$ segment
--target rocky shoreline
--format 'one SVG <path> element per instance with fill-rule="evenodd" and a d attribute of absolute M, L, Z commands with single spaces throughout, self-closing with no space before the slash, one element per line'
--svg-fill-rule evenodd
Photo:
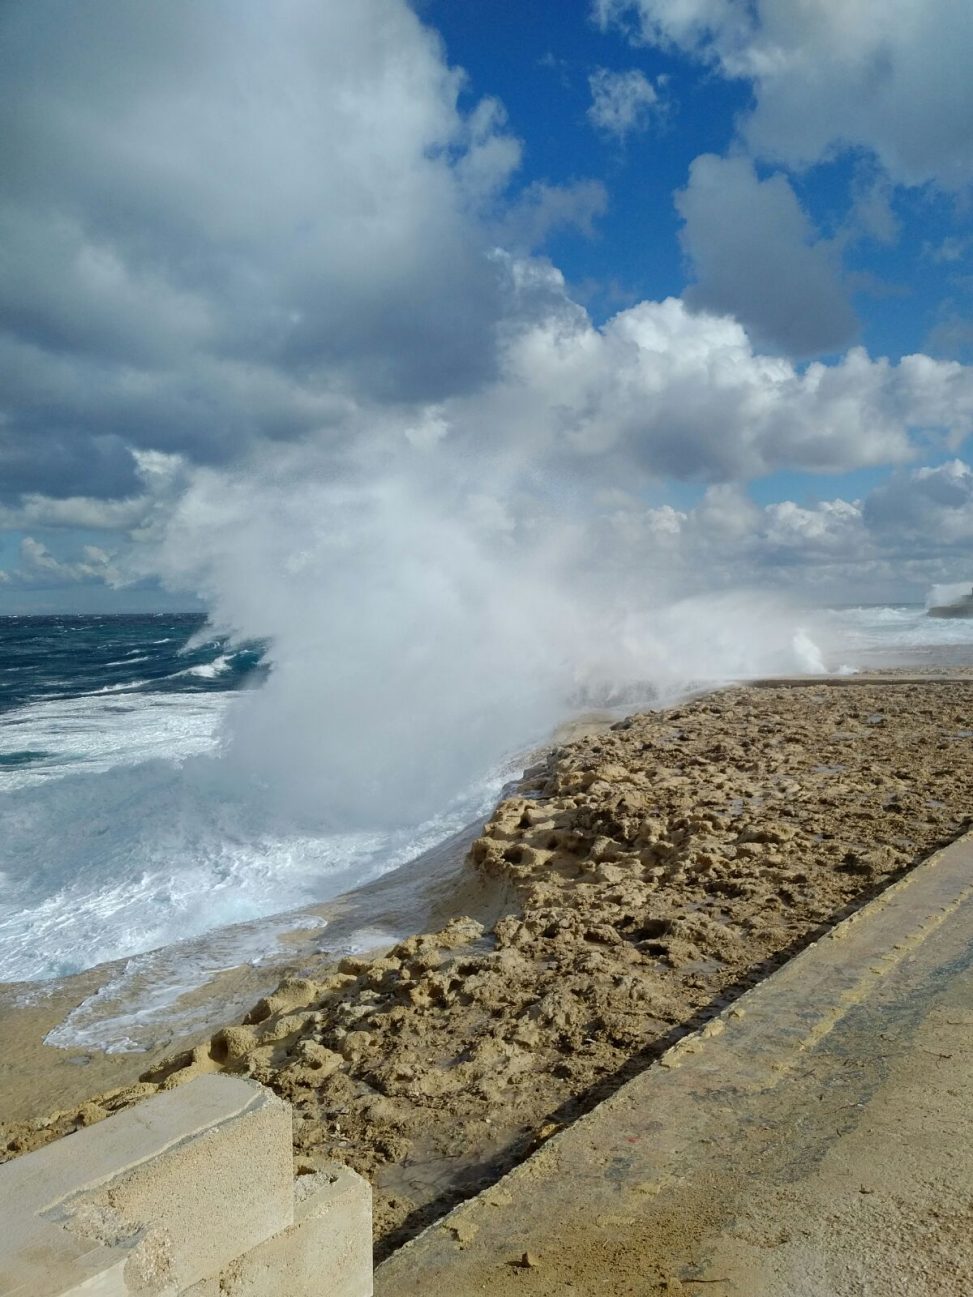
<path fill-rule="evenodd" d="M 840 918 L 968 827 L 973 789 L 973 680 L 883 682 L 732 688 L 665 711 L 638 716 L 554 750 L 497 809 L 465 861 L 456 888 L 490 895 L 489 918 L 458 915 L 439 930 L 411 937 L 373 958 L 347 958 L 335 967 L 306 963 L 238 1023 L 144 1073 L 141 1080 L 56 1114 L 0 1127 L 0 1147 L 11 1157 L 202 1072 L 220 1070 L 253 1076 L 289 1099 L 295 1109 L 295 1159 L 301 1172 L 335 1158 L 368 1175 L 375 1189 L 376 1242 L 381 1256 L 459 1200 L 477 1191 Z"/>

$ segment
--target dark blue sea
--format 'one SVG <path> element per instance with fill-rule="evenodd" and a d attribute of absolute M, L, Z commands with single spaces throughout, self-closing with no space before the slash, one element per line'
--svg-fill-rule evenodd
<path fill-rule="evenodd" d="M 0 714 L 42 700 L 104 694 L 152 692 L 178 693 L 223 692 L 259 681 L 267 671 L 261 659 L 264 646 L 257 644 L 231 646 L 226 638 L 205 633 L 205 618 L 197 614 L 159 614 L 98 616 L 68 615 L 7 616 L 0 619 Z M 8 765 L 12 754 L 3 751 L 0 761 Z"/>

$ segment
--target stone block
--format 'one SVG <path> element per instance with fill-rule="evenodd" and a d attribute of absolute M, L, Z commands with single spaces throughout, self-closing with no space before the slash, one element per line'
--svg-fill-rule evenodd
<path fill-rule="evenodd" d="M 296 1182 L 294 1224 L 244 1255 L 225 1270 L 220 1278 L 219 1297 L 281 1297 L 285 1294 L 313 1294 L 317 1297 L 370 1297 L 372 1292 L 371 1189 L 365 1180 L 347 1168 L 337 1167 L 332 1171 L 301 1177 Z M 207 1293 L 194 1291 L 191 1297 L 208 1297 Z"/>
<path fill-rule="evenodd" d="M 194 1297 L 367 1297 L 371 1292 L 371 1198 L 368 1184 L 341 1166 L 294 1182 L 292 1167 L 291 1107 L 253 1081 L 210 1075 L 154 1097 L 133 1108 L 0 1167 L 0 1297 L 131 1297 L 180 1297 L 191 1292 Z"/>

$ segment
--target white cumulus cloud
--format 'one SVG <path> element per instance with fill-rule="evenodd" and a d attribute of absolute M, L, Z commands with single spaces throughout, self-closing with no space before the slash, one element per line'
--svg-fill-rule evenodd
<path fill-rule="evenodd" d="M 973 53 L 973 7 L 955 0 L 892 0 L 880 6 L 856 0 L 594 0 L 593 13 L 601 25 L 620 24 L 639 40 L 666 48 L 677 48 L 719 70 L 725 77 L 750 81 L 755 104 L 740 123 L 745 140 L 756 155 L 797 167 L 816 163 L 845 148 L 870 149 L 897 182 L 916 185 L 932 181 L 946 189 L 963 190 L 973 179 L 973 80 L 968 73 Z"/>
<path fill-rule="evenodd" d="M 119 574 L 112 561 L 112 555 L 99 547 L 91 545 L 83 546 L 80 558 L 74 561 L 57 559 L 43 543 L 27 535 L 21 542 L 20 555 L 23 566 L 15 575 L 27 582 L 57 585 L 91 582 L 112 583 L 119 579 Z"/>
<path fill-rule="evenodd" d="M 729 316 L 690 311 L 681 299 L 639 303 L 597 329 L 581 309 L 562 298 L 541 320 L 517 333 L 508 345 L 499 381 L 476 396 L 446 403 L 449 421 L 481 446 L 509 445 L 513 464 L 528 455 L 540 464 L 548 457 L 562 475 L 585 474 L 605 486 L 639 477 L 713 481 L 740 480 L 786 468 L 828 473 L 909 460 L 917 452 L 909 433 L 921 429 L 949 444 L 973 430 L 973 372 L 959 365 L 914 355 L 895 365 L 854 348 L 837 364 L 814 363 L 801 370 L 786 358 L 759 353 L 741 324 Z"/>
<path fill-rule="evenodd" d="M 588 111 L 589 120 L 599 129 L 623 141 L 630 134 L 647 129 L 652 119 L 661 109 L 660 97 L 656 89 L 641 70 L 613 71 L 600 67 L 588 77 L 592 101 Z"/>

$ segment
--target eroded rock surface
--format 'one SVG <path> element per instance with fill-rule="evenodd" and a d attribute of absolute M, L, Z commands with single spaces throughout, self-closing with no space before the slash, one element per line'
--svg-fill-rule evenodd
<path fill-rule="evenodd" d="M 494 880 L 510 903 L 492 929 L 460 916 L 439 932 L 418 935 L 375 957 L 304 970 L 207 1044 L 146 1074 L 141 1082 L 64 1113 L 6 1130 L 7 1157 L 89 1123 L 154 1091 L 213 1069 L 251 1075 L 294 1104 L 297 1169 L 312 1172 L 320 1159 L 341 1159 L 371 1179 L 376 1191 L 376 1232 L 383 1250 L 488 1182 L 600 1096 L 845 913 L 967 827 L 973 803 L 973 681 L 969 682 L 731 689 L 665 712 L 632 717 L 605 733 L 554 751 L 495 812 L 464 866 Z"/>

